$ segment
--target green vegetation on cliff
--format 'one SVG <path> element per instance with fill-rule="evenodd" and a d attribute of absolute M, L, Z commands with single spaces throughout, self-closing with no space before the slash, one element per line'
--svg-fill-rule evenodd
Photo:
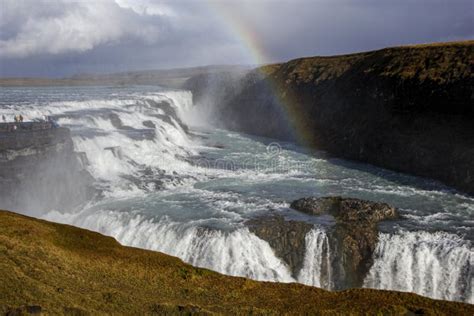
<path fill-rule="evenodd" d="M 160 253 L 122 246 L 112 238 L 93 232 L 66 225 L 52 223 L 0 210 L 0 313 L 42 312 L 46 314 L 69 314 L 73 315 L 96 314 L 261 314 L 333 314 L 373 314 L 388 315 L 392 314 L 473 315 L 474 306 L 461 303 L 432 300 L 414 294 L 364 289 L 332 292 L 297 284 L 284 284 L 252 281 L 244 278 L 225 276 L 205 269 L 195 268 L 176 258 Z"/>

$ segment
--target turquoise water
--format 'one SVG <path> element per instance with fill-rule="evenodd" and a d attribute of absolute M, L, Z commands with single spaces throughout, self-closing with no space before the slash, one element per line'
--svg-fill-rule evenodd
<path fill-rule="evenodd" d="M 69 212 L 51 210 L 40 216 L 46 219 L 73 224 L 113 236 L 124 244 L 166 252 L 193 264 L 213 269 L 227 274 L 244 276 L 262 280 L 303 283 L 331 288 L 330 284 L 324 285 L 319 281 L 321 272 L 317 267 L 325 254 L 320 251 L 326 229 L 331 221 L 304 215 L 290 209 L 290 202 L 301 197 L 337 195 L 386 202 L 398 208 L 403 218 L 382 224 L 380 240 L 374 259 L 375 263 L 365 282 L 365 286 L 415 292 L 432 297 L 473 302 L 474 230 L 474 199 L 432 180 L 402 174 L 368 165 L 335 158 L 323 152 L 311 151 L 289 143 L 212 128 L 197 120 L 200 110 L 192 105 L 192 96 L 190 92 L 144 87 L 92 87 L 0 88 L 0 110 L 8 117 L 20 112 L 28 119 L 48 115 L 56 119 L 58 124 L 71 128 L 76 151 L 84 153 L 87 158 L 85 166 L 95 179 L 95 184 L 103 193 L 101 197 Z M 266 212 L 277 212 L 288 218 L 296 218 L 314 224 L 314 230 L 307 237 L 306 263 L 298 277 L 292 276 L 285 264 L 275 256 L 268 244 L 248 231 L 244 223 L 250 218 Z M 111 114 L 119 118 L 125 129 L 113 125 Z M 161 106 L 163 102 L 172 105 L 174 115 Z M 181 121 L 192 125 L 189 133 Z M 155 129 L 145 125 L 145 121 L 153 122 Z"/>

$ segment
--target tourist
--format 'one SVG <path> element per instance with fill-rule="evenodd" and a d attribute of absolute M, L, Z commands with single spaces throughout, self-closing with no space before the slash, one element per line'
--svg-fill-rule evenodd
<path fill-rule="evenodd" d="M 4 123 L 6 123 L 6 119 L 5 115 L 2 115 L 2 119 Z"/>
<path fill-rule="evenodd" d="M 22 122 L 23 122 L 24 119 L 22 115 L 20 113 L 19 117 L 19 121 Z"/>
<path fill-rule="evenodd" d="M 48 118 L 48 122 L 51 123 L 52 128 L 58 128 L 59 126 L 59 125 L 53 118 L 49 117 Z"/>

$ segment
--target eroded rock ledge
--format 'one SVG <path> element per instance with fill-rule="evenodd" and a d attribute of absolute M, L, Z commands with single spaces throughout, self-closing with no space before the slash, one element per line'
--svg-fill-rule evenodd
<path fill-rule="evenodd" d="M 297 221 L 286 221 L 282 216 L 276 215 L 267 216 L 256 218 L 249 221 L 247 223 L 249 230 L 260 238 L 268 242 L 274 251 L 277 257 L 281 258 L 289 267 L 295 277 L 302 267 L 305 253 L 305 235 L 311 230 L 312 225 L 308 223 Z"/>
<path fill-rule="evenodd" d="M 378 241 L 378 229 L 377 225 L 380 221 L 398 218 L 397 210 L 386 203 L 380 203 L 352 198 L 332 197 L 326 197 L 320 198 L 310 197 L 297 200 L 291 204 L 291 208 L 306 214 L 316 216 L 329 216 L 334 219 L 334 223 L 327 231 L 331 256 L 330 261 L 332 274 L 331 289 L 340 289 L 361 287 L 364 279 L 373 263 L 372 256 Z M 293 276 L 297 276 L 302 267 L 306 250 L 305 239 L 308 232 L 312 229 L 313 225 L 306 222 L 293 220 L 287 221 L 280 215 L 272 214 L 247 221 L 248 228 L 260 238 L 267 241 L 273 249 L 276 255 L 286 263 L 292 272 Z M 328 276 L 321 276 L 323 280 Z"/>
<path fill-rule="evenodd" d="M 95 194 L 92 184 L 93 178 L 86 170 L 84 164 L 87 163 L 85 155 L 75 152 L 69 129 L 65 128 L 22 129 L 21 125 L 17 131 L 0 131 L 0 207 L 12 209 L 19 211 L 27 211 L 40 213 L 45 210 L 56 209 L 66 210 L 76 206 L 90 198 Z"/>

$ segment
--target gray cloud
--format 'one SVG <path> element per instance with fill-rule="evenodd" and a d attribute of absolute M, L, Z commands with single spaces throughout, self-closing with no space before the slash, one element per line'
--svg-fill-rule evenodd
<path fill-rule="evenodd" d="M 474 38 L 474 2 L 465 0 L 440 1 L 436 0 L 361 0 L 357 1 L 343 0 L 211 0 L 207 1 L 191 0 L 158 1 L 148 0 L 101 0 L 91 1 L 41 0 L 0 0 L 0 76 L 61 76 L 84 72 L 103 72 L 201 65 L 208 64 L 255 63 L 235 28 L 235 20 L 257 39 L 268 61 L 280 61 L 302 56 L 338 54 L 404 44 L 467 39 Z"/>
<path fill-rule="evenodd" d="M 75 2 L 57 1 L 34 1 L 2 0 L 3 12 L 1 16 L 1 25 L 12 33 L 3 32 L 0 41 L 0 57 L 9 58 L 15 57 L 20 58 L 28 57 L 40 54 L 59 54 L 73 52 L 85 52 L 93 49 L 100 45 L 115 43 L 128 38 L 134 38 L 139 39 L 146 43 L 153 43 L 158 40 L 165 18 L 160 16 L 156 19 L 151 19 L 148 14 L 139 14 L 132 10 L 119 6 L 116 2 L 108 1 L 79 1 Z"/>

